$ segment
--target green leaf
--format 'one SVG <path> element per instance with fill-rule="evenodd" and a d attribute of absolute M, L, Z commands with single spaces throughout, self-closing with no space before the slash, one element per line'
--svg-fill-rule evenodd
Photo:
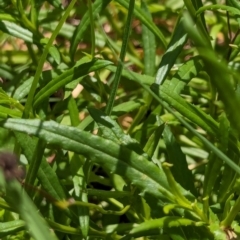
<path fill-rule="evenodd" d="M 28 171 L 26 177 L 25 181 L 27 185 L 34 185 L 34 183 L 36 179 L 37 173 L 41 164 L 41 163 L 45 148 L 45 142 L 38 140 L 38 141 L 34 150 L 34 153 L 30 162 Z M 32 191 L 31 190 L 27 190 L 28 194 L 31 196 Z"/>
<path fill-rule="evenodd" d="M 65 192 L 65 191 L 59 180 L 59 179 L 56 173 L 53 169 L 49 164 L 44 156 L 43 155 L 41 163 L 37 172 L 37 177 L 40 182 L 43 189 L 47 194 L 48 197 L 47 200 L 52 202 L 65 200 L 68 196 Z M 23 154 L 25 155 L 29 163 L 32 164 L 32 161 L 34 161 L 34 151 L 36 148 L 39 139 L 38 139 L 34 137 L 30 137 L 29 135 L 17 132 L 14 132 L 14 134 L 18 142 L 18 143 L 22 149 Z M 64 224 L 68 224 L 68 220 L 67 216 L 73 217 L 73 216 L 72 212 L 67 209 L 63 212 L 58 213 L 58 222 Z M 32 189 L 30 186 L 30 190 Z"/>
<path fill-rule="evenodd" d="M 203 187 L 203 197 L 205 198 L 205 202 L 208 202 L 211 194 L 211 192 L 218 177 L 221 172 L 220 170 L 223 164 L 223 163 L 216 155 L 212 154 L 209 157 L 205 172 L 205 175 Z"/>
<path fill-rule="evenodd" d="M 38 171 L 37 176 L 42 185 L 44 189 L 49 195 L 55 199 L 60 201 L 61 200 L 66 199 L 66 195 L 62 186 L 60 183 L 58 178 L 55 172 L 51 167 L 47 161 L 45 157 L 42 158 L 41 164 Z M 33 158 L 34 154 L 34 150 L 36 147 L 38 140 L 39 139 L 31 137 L 28 135 L 17 132 L 14 133 L 14 134 L 18 142 L 21 147 L 24 154 L 30 163 Z"/>
<path fill-rule="evenodd" d="M 158 70 L 155 83 L 159 84 L 160 85 L 163 83 L 172 67 L 176 61 L 184 46 L 187 40 L 187 35 L 184 26 L 183 21 L 183 17 L 180 17 L 179 20 L 176 25 L 170 42 L 168 46 L 167 50 L 163 56 Z"/>
<path fill-rule="evenodd" d="M 117 67 L 110 93 L 105 109 L 105 113 L 108 115 L 111 115 L 112 109 L 114 105 L 115 99 L 117 92 L 118 87 L 120 82 L 123 66 L 127 50 L 127 48 L 131 31 L 132 20 L 133 18 L 133 13 L 135 5 L 135 0 L 129 0 L 129 4 L 128 9 L 127 19 L 125 24 L 123 36 L 121 49 Z"/>
<path fill-rule="evenodd" d="M 7 21 L 0 21 L 0 30 L 8 34 L 17 38 L 23 39 L 24 41 L 32 43 L 39 43 L 36 36 L 33 35 L 33 33 L 26 29 L 20 26 L 15 23 Z"/>
<path fill-rule="evenodd" d="M 15 99 L 20 101 L 21 100 L 25 97 L 26 97 L 30 89 L 31 85 L 31 84 L 33 81 L 33 77 L 31 77 L 29 78 L 22 83 L 14 92 L 13 98 L 15 98 Z"/>
<path fill-rule="evenodd" d="M 169 216 L 165 217 L 158 219 L 149 220 L 140 224 L 128 233 L 132 237 L 148 236 L 146 235 L 150 234 L 147 232 L 150 231 L 154 229 L 165 228 L 177 227 L 184 226 L 201 226 L 205 224 L 202 222 L 196 222 L 186 218 L 172 216 Z"/>
<path fill-rule="evenodd" d="M 52 5 L 57 8 L 62 8 L 62 2 L 59 0 L 47 0 L 47 2 L 48 2 Z"/>
<path fill-rule="evenodd" d="M 71 96 L 70 95 L 68 102 L 68 108 L 71 121 L 71 125 L 73 126 L 77 126 L 80 122 L 79 117 L 79 112 L 75 99 Z"/>
<path fill-rule="evenodd" d="M 36 107 L 42 102 L 49 97 L 49 96 L 62 87 L 63 87 L 68 83 L 80 78 L 86 75 L 91 72 L 98 70 L 112 64 L 111 62 L 103 60 L 95 59 L 93 61 L 79 65 L 68 70 L 67 70 L 63 73 L 57 77 L 55 78 L 43 87 L 36 95 L 34 99 L 34 107 Z"/>
<path fill-rule="evenodd" d="M 1 123 L 2 126 L 14 130 L 27 133 L 36 136 L 50 144 L 56 145 L 65 149 L 71 151 L 81 154 L 87 157 L 92 161 L 99 164 L 109 172 L 118 174 L 125 177 L 142 190 L 144 195 L 147 193 L 153 196 L 161 202 L 163 198 L 167 201 L 175 201 L 174 196 L 169 191 L 168 183 L 164 172 L 155 165 L 142 156 L 141 156 L 125 147 L 105 139 L 77 129 L 76 128 L 60 125 L 52 121 L 43 122 L 38 120 L 9 119 Z M 191 199 L 192 199 L 191 194 L 183 189 L 179 188 L 182 194 Z"/>
<path fill-rule="evenodd" d="M 154 83 L 154 77 L 149 76 L 145 75 L 144 75 L 137 73 L 124 69 L 122 71 L 122 76 L 123 76 L 129 79 L 129 80 L 133 80 L 137 81 L 140 80 L 143 84 L 150 85 L 153 83 Z M 105 67 L 112 72 L 116 72 L 116 66 L 114 66 L 110 65 L 110 66 Z"/>
<path fill-rule="evenodd" d="M 9 116 L 16 118 L 21 118 L 22 116 L 22 112 L 21 112 L 17 110 L 11 109 L 6 107 L 0 106 L 0 117 L 3 118 L 7 118 Z"/>
<path fill-rule="evenodd" d="M 78 45 L 82 39 L 84 34 L 88 29 L 90 22 L 90 20 L 89 11 L 87 11 L 82 18 L 80 23 L 76 29 L 73 36 L 71 40 L 70 53 L 70 54 L 73 58 L 76 51 Z M 112 0 L 96 0 L 92 5 L 93 17 L 97 17 L 95 16 L 100 13 L 111 1 Z"/>
<path fill-rule="evenodd" d="M 76 0 L 72 0 L 68 5 L 65 11 L 61 17 L 56 28 L 53 32 L 46 45 L 41 56 L 37 65 L 36 73 L 35 73 L 33 82 L 31 86 L 31 88 L 28 95 L 24 110 L 23 115 L 24 118 L 28 118 L 33 112 L 33 108 L 34 98 L 37 87 L 43 67 L 49 52 L 49 50 L 52 46 L 55 39 L 56 39 L 57 35 L 59 32 L 64 23 L 69 16 L 70 12 L 74 6 L 74 5 L 76 2 Z"/>
<path fill-rule="evenodd" d="M 17 180 L 12 180 L 6 183 L 6 198 L 7 202 L 9 202 L 12 207 L 17 210 L 21 217 L 25 222 L 26 223 L 26 227 L 30 230 L 29 232 L 32 237 L 37 240 L 49 239 L 50 240 L 56 239 L 56 237 L 51 233 L 47 224 L 43 219 L 43 218 L 38 215 L 36 207 L 28 196 L 23 190 L 20 184 Z"/>
<path fill-rule="evenodd" d="M 1 63 L 0 66 L 0 75 L 1 77 L 9 80 L 13 80 L 16 73 L 11 67 L 6 64 Z"/>
<path fill-rule="evenodd" d="M 165 125 L 166 124 L 161 124 L 151 135 L 148 140 L 144 148 L 144 151 L 151 157 L 152 157 L 157 147 L 162 135 Z"/>
<path fill-rule="evenodd" d="M 163 133 L 163 137 L 166 147 L 168 158 L 167 156 L 168 161 L 174 165 L 171 167 L 171 171 L 175 179 L 181 186 L 187 190 L 189 190 L 196 196 L 197 193 L 194 184 L 194 178 L 191 172 L 188 168 L 188 164 L 187 163 L 186 158 L 176 140 L 169 127 L 166 125 L 164 130 Z"/>
<path fill-rule="evenodd" d="M 195 19 L 196 26 L 198 30 L 201 34 L 204 39 L 206 44 L 209 46 L 211 46 L 210 40 L 207 29 L 206 23 L 204 17 L 205 16 L 201 16 L 201 18 L 197 18 L 196 20 L 196 12 L 199 8 L 203 6 L 203 4 L 201 0 L 193 0 L 195 1 L 188 0 L 184 0 L 184 2 L 187 8 L 192 19 Z"/>
<path fill-rule="evenodd" d="M 225 113 L 222 113 L 219 118 L 219 122 L 220 122 L 219 126 L 220 134 L 220 144 L 221 144 L 220 146 L 223 152 L 226 152 L 228 148 L 229 144 L 230 127 L 230 123 Z"/>
<path fill-rule="evenodd" d="M 229 196 L 232 192 L 232 189 L 235 183 L 237 175 L 235 170 L 226 165 L 225 164 L 224 169 L 222 174 L 222 178 L 220 184 L 218 196 L 218 202 L 225 202 Z M 234 163 L 239 164 L 239 160 L 238 156 L 240 156 L 231 150 L 226 151 L 226 155 L 230 157 Z"/>
<path fill-rule="evenodd" d="M 61 62 L 61 56 L 59 51 L 57 47 L 55 46 L 51 46 L 49 49 L 49 53 L 53 58 L 55 62 L 59 65 Z"/>
<path fill-rule="evenodd" d="M 230 70 L 224 60 L 219 61 L 219 57 L 215 53 L 207 44 L 203 37 L 197 30 L 192 28 L 193 23 L 189 16 L 185 15 L 185 26 L 189 35 L 194 41 L 197 46 L 198 51 L 200 56 L 201 56 L 205 66 L 206 71 L 210 77 L 212 82 L 216 87 L 225 106 L 226 110 L 229 114 L 229 119 L 235 129 L 240 133 L 240 112 L 236 110 L 240 104 L 240 98 L 239 100 L 236 93 L 234 90 L 234 84 L 228 79 L 235 78 L 238 83 L 238 78 L 236 73 L 232 70 Z M 219 76 L 221 76 L 221 81 L 219 81 Z"/>
<path fill-rule="evenodd" d="M 143 32 L 142 36 L 144 55 L 144 73 L 147 75 L 154 76 L 155 74 L 156 69 L 155 67 L 156 49 L 156 45 L 155 36 L 148 28 L 148 27 L 143 24 L 142 29 Z M 141 3 L 141 7 L 142 9 L 151 20 L 152 20 L 152 18 L 147 6 L 145 0 L 142 0 Z"/>
<path fill-rule="evenodd" d="M 227 0 L 228 4 L 229 3 L 233 6 L 238 9 L 240 9 L 240 3 L 236 0 Z"/>
<path fill-rule="evenodd" d="M 87 184 L 87 180 L 83 170 L 83 165 L 84 163 L 82 158 L 76 154 L 73 154 L 70 161 L 70 165 L 73 181 L 74 191 L 74 195 L 73 195 L 75 200 L 87 203 L 88 201 L 88 197 L 86 192 Z M 89 230 L 89 210 L 87 207 L 81 206 L 77 206 L 78 215 L 79 223 L 82 233 L 83 237 L 87 238 Z"/>
<path fill-rule="evenodd" d="M 159 29 L 149 18 L 146 14 L 140 7 L 136 5 L 134 11 L 134 15 L 147 27 L 157 36 L 165 48 L 166 48 L 167 44 L 166 39 L 162 33 Z M 121 5 L 127 9 L 128 9 L 129 2 L 126 0 L 114 0 L 117 2 Z"/>
<path fill-rule="evenodd" d="M 79 228 L 76 228 L 68 226 L 54 222 L 50 220 L 47 220 L 48 223 L 51 227 L 53 229 L 56 231 L 68 234 L 77 235 L 82 236 L 81 231 Z M 93 237 L 102 239 L 106 238 L 106 233 L 102 231 L 98 231 L 92 228 L 90 228 L 89 232 L 89 236 L 93 236 Z"/>
<path fill-rule="evenodd" d="M 105 114 L 99 110 L 90 108 L 88 110 L 93 119 L 97 122 L 101 131 L 101 135 L 105 138 L 115 142 L 118 144 L 125 146 L 131 150 L 135 151 L 135 152 L 148 158 L 149 157 L 145 154 L 140 145 L 136 140 L 132 138 L 127 134 L 124 133 L 124 132 L 119 125 L 115 121 Z"/>
<path fill-rule="evenodd" d="M 233 162 L 233 161 L 217 148 L 209 141 L 195 130 L 190 124 L 181 117 L 174 111 L 157 95 L 148 87 L 141 83 L 141 80 L 137 79 L 134 79 L 134 81 L 138 82 L 141 86 L 155 98 L 161 105 L 163 107 L 168 111 L 176 118 L 192 133 L 200 139 L 209 150 L 214 152 L 218 157 L 229 165 L 236 173 L 240 174 L 240 169 L 237 164 Z M 232 144 L 231 142 L 231 147 L 234 147 L 234 151 L 238 152 L 238 150 L 233 142 L 233 144 Z M 158 85 L 157 88 L 159 87 Z"/>
<path fill-rule="evenodd" d="M 26 225 L 24 221 L 22 220 L 13 220 L 15 221 L 11 221 L 1 222 L 0 225 L 0 236 L 3 237 L 13 234 L 14 234 L 25 229 L 25 225 Z"/>
<path fill-rule="evenodd" d="M 240 10 L 234 7 L 223 5 L 217 4 L 213 4 L 215 5 L 210 5 L 204 6 L 198 9 L 198 12 L 197 10 L 196 15 L 200 14 L 205 11 L 208 10 L 224 10 L 229 12 L 233 14 L 234 15 L 239 17 L 240 15 Z"/>
<path fill-rule="evenodd" d="M 186 84 L 202 70 L 203 66 L 199 58 L 193 58 L 180 67 L 178 71 L 171 80 L 166 80 L 163 85 L 159 86 L 156 83 L 151 86 L 152 90 L 171 106 L 173 107 L 184 116 L 186 117 L 210 133 L 214 135 L 218 134 L 218 124 L 211 116 L 207 114 L 198 107 L 188 103 L 179 95 Z"/>

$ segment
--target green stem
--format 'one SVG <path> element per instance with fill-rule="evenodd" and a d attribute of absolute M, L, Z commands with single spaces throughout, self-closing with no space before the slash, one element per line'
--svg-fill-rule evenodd
<path fill-rule="evenodd" d="M 192 210 L 191 203 L 183 196 L 179 190 L 179 187 L 178 187 L 174 178 L 169 168 L 169 167 L 173 166 L 165 161 L 162 165 L 164 171 L 168 181 L 169 185 L 171 189 L 172 194 L 174 195 L 178 204 L 185 208 Z"/>
<path fill-rule="evenodd" d="M 135 1 L 136 0 L 130 0 L 129 3 L 129 7 L 127 19 L 125 27 L 123 36 L 123 40 L 120 55 L 120 57 L 118 61 L 118 64 L 111 92 L 106 106 L 105 113 L 108 115 L 110 115 L 113 107 L 115 98 L 120 80 L 123 67 L 123 64 L 122 64 L 124 61 L 127 49 L 127 46 L 130 34 L 131 28 L 131 24 L 133 16 Z"/>
<path fill-rule="evenodd" d="M 240 196 L 239 196 L 234 205 L 227 216 L 226 217 L 220 224 L 222 227 L 227 228 L 225 227 L 230 227 L 232 223 L 238 214 L 240 210 Z"/>
<path fill-rule="evenodd" d="M 99 206 L 95 204 L 79 201 L 74 201 L 71 203 L 67 203 L 70 205 L 74 205 L 86 207 L 94 209 L 102 213 L 103 214 L 121 215 L 125 214 L 130 208 L 130 205 L 125 206 L 122 210 L 118 211 L 109 210 L 105 210 Z M 59 205 L 61 208 L 61 201 L 59 204 L 57 201 L 56 205 Z"/>
<path fill-rule="evenodd" d="M 46 220 L 49 225 L 53 229 L 59 232 L 61 232 L 76 235 L 82 235 L 80 228 L 75 228 L 61 224 L 55 222 L 49 219 L 47 220 Z M 104 237 L 106 236 L 106 233 L 101 231 L 98 231 L 90 227 L 89 236 Z"/>
<path fill-rule="evenodd" d="M 224 210 L 222 216 L 223 219 L 225 219 L 228 215 L 230 211 L 231 207 L 231 200 L 233 199 L 234 195 L 235 194 L 231 194 L 228 198 L 225 203 Z"/>
<path fill-rule="evenodd" d="M 203 213 L 207 216 L 209 216 L 209 196 L 205 196 L 202 200 L 203 202 L 203 206 L 202 204 L 203 208 Z"/>
<path fill-rule="evenodd" d="M 92 0 L 88 0 L 89 15 L 90 19 L 91 31 L 91 45 L 92 43 L 91 50 L 91 55 L 93 59 L 95 55 L 95 37 L 94 22 L 93 12 L 92 5 Z"/>
<path fill-rule="evenodd" d="M 123 208 L 123 204 L 115 199 L 114 198 L 110 198 L 108 199 L 110 203 L 114 205 L 120 209 Z M 128 211 L 128 215 L 132 215 L 130 216 L 132 217 L 137 221 L 139 221 L 139 217 L 137 213 L 132 209 L 129 209 Z"/>
<path fill-rule="evenodd" d="M 202 35 L 202 37 L 204 37 L 206 41 L 205 42 L 209 45 L 207 46 L 211 47 L 210 39 L 204 23 L 204 19 L 203 17 L 200 19 L 196 18 L 196 10 L 198 10 L 201 6 L 199 5 L 202 5 L 201 1 L 198 2 L 201 4 L 197 4 L 197 0 L 194 7 L 194 1 L 188 0 L 184 0 L 185 5 L 187 8 L 193 20 L 194 18 L 195 20 L 195 22 L 198 29 Z M 197 5 L 198 5 L 200 6 L 196 6 Z"/>
<path fill-rule="evenodd" d="M 27 229 L 31 229 L 32 230 L 30 234 L 33 239 L 41 239 L 56 240 L 57 238 L 49 231 L 49 227 L 44 219 L 39 215 L 37 211 L 37 207 L 34 204 L 30 198 L 25 192 L 19 182 L 15 179 L 11 179 L 11 180 L 6 182 L 6 193 L 5 197 L 4 197 L 7 203 L 14 208 L 19 215 L 22 220 L 24 220 Z M 17 200 L 17 205 L 16 203 Z"/>
<path fill-rule="evenodd" d="M 56 28 L 52 34 L 48 42 L 45 47 L 42 55 L 39 61 L 36 72 L 27 100 L 23 116 L 24 118 L 28 118 L 30 113 L 31 111 L 32 113 L 32 105 L 36 89 L 37 89 L 38 82 L 40 78 L 41 72 L 42 74 L 42 69 L 48 54 L 50 47 L 52 46 L 55 39 L 60 30 L 70 13 L 74 5 L 77 0 L 72 0 L 70 4 L 68 6 L 64 14 L 58 24 Z"/>
<path fill-rule="evenodd" d="M 34 27 L 37 29 L 37 26 L 38 18 L 36 4 L 35 0 L 31 0 L 31 11 L 30 13 L 31 21 Z"/>
<path fill-rule="evenodd" d="M 19 13 L 19 17 L 22 22 L 26 28 L 27 28 L 34 33 L 38 35 L 38 32 L 36 28 L 32 22 L 30 21 L 29 20 L 26 15 L 22 5 L 22 0 L 17 0 L 17 6 Z"/>
<path fill-rule="evenodd" d="M 30 57 L 32 60 L 33 65 L 35 65 L 36 66 L 38 62 L 36 55 L 34 51 L 33 46 L 31 43 L 27 42 L 26 41 L 26 46 L 27 46 Z"/>

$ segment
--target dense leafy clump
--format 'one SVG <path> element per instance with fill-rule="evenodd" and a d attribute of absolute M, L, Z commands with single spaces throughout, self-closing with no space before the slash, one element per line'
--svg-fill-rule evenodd
<path fill-rule="evenodd" d="M 237 239 L 240 234 L 240 199 L 239 134 L 240 130 L 239 51 L 240 3 L 236 0 L 219 1 L 139 0 L 122 0 L 20 1 L 0 0 L 0 80 L 0 189 L 0 239 L 63 239 L 161 239 L 165 240 L 226 239 Z"/>

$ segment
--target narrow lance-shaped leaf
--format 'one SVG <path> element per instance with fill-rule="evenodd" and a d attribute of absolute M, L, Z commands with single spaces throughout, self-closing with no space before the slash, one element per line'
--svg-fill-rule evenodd
<path fill-rule="evenodd" d="M 235 110 L 240 107 L 240 101 L 237 96 L 234 90 L 234 86 L 231 81 L 228 80 L 231 78 L 235 78 L 238 82 L 237 74 L 232 70 L 230 70 L 224 60 L 219 61 L 219 57 L 215 53 L 208 45 L 205 40 L 202 36 L 197 30 L 192 28 L 193 20 L 187 15 L 185 15 L 185 25 L 186 29 L 190 36 L 194 41 L 205 65 L 205 69 L 209 75 L 213 84 L 214 84 L 217 89 L 229 115 L 230 122 L 231 122 L 233 127 L 240 133 L 240 112 Z"/>
<path fill-rule="evenodd" d="M 22 39 L 27 42 L 34 43 L 40 44 L 39 43 L 38 38 L 31 32 L 28 30 L 20 26 L 15 23 L 7 21 L 0 21 L 0 29 L 1 31 L 6 33 L 12 36 Z"/>
<path fill-rule="evenodd" d="M 171 84 L 171 82 L 170 81 L 166 81 L 164 85 L 159 89 L 159 85 L 152 85 L 151 89 L 158 95 L 166 102 L 176 109 L 179 112 L 196 124 L 200 126 L 207 131 L 213 135 L 214 135 L 219 132 L 217 127 L 219 125 L 213 120 L 211 116 L 208 115 L 200 109 L 200 108 L 186 102 L 179 94 L 172 92 L 166 83 Z"/>
<path fill-rule="evenodd" d="M 168 46 L 167 50 L 164 54 L 160 63 L 156 78 L 155 83 L 161 85 L 165 79 L 166 79 L 167 75 L 176 61 L 178 56 L 182 50 L 187 40 L 187 34 L 184 27 L 183 23 L 183 19 L 181 16 L 179 20 L 177 23 L 173 34 L 170 42 Z"/>
<path fill-rule="evenodd" d="M 144 55 L 144 73 L 147 75 L 154 76 L 155 74 L 155 65 L 156 49 L 156 45 L 155 36 L 143 23 L 142 28 L 143 33 L 142 36 L 143 45 Z M 141 6 L 142 10 L 146 13 L 147 17 L 148 15 L 150 20 L 152 17 L 149 11 L 146 3 L 145 0 L 142 0 L 141 2 Z"/>
<path fill-rule="evenodd" d="M 119 83 L 120 83 L 122 70 L 123 69 L 123 65 L 127 51 L 127 47 L 128 45 L 129 39 L 131 32 L 131 28 L 133 16 L 133 13 L 135 5 L 135 0 L 129 0 L 128 12 L 123 34 L 122 43 L 120 54 L 116 71 L 109 96 L 105 109 L 105 113 L 108 115 L 111 115 L 112 109 L 113 108 L 116 96 Z"/>
<path fill-rule="evenodd" d="M 84 164 L 81 158 L 81 157 L 76 154 L 74 154 L 71 158 L 70 164 L 73 181 L 74 189 L 74 195 L 73 195 L 75 200 L 88 203 L 88 199 L 86 191 L 87 180 L 83 170 L 83 164 Z M 80 227 L 84 238 L 87 238 L 89 230 L 89 210 L 87 207 L 81 206 L 77 206 L 78 218 Z"/>
<path fill-rule="evenodd" d="M 15 221 L 1 222 L 0 225 L 0 237 L 4 237 L 12 234 L 16 234 L 16 233 L 25 229 L 25 225 L 26 225 L 24 221 L 22 220 L 13 220 Z"/>
<path fill-rule="evenodd" d="M 152 157 L 157 147 L 162 135 L 165 125 L 166 124 L 161 124 L 153 133 L 148 140 L 145 146 L 144 147 L 144 151 L 151 157 Z"/>
<path fill-rule="evenodd" d="M 157 27 L 149 18 L 139 6 L 135 5 L 134 14 L 139 20 L 155 34 L 159 39 L 162 43 L 165 48 L 167 45 L 166 39 L 165 38 L 162 33 Z M 129 4 L 127 0 L 114 0 L 117 2 L 121 5 L 127 9 L 128 9 L 128 4 Z"/>
<path fill-rule="evenodd" d="M 72 57 L 73 57 L 76 51 L 78 45 L 82 39 L 84 34 L 88 29 L 90 22 L 89 11 L 87 11 L 81 20 L 80 23 L 76 29 L 73 36 L 71 40 L 70 53 Z M 92 4 L 93 16 L 94 17 L 101 12 L 100 11 L 104 9 L 111 1 L 112 0 L 97 0 Z"/>
<path fill-rule="evenodd" d="M 129 234 L 131 237 L 135 236 L 133 237 L 147 236 L 151 230 L 155 229 L 164 228 L 178 227 L 183 226 L 201 226 L 205 224 L 202 222 L 196 222 L 189 219 L 184 218 L 176 216 L 167 216 L 169 217 L 165 217 L 158 219 L 149 220 L 140 224 L 136 227 L 131 230 Z"/>
<path fill-rule="evenodd" d="M 176 181 L 183 187 L 187 190 L 190 190 L 193 194 L 197 195 L 196 190 L 194 186 L 194 179 L 192 174 L 188 168 L 188 163 L 187 165 L 186 157 L 183 153 L 175 138 L 170 129 L 167 125 L 163 132 L 163 136 L 166 147 L 167 153 L 168 156 L 167 161 L 173 164 L 172 168 L 171 169 L 173 175 Z"/>
<path fill-rule="evenodd" d="M 101 129 L 102 136 L 107 139 L 109 139 L 119 144 L 121 144 L 141 155 L 145 156 L 146 158 L 149 157 L 145 154 L 140 145 L 137 141 L 126 134 L 124 132 L 114 119 L 112 119 L 104 113 L 99 110 L 95 109 L 89 108 L 89 112 L 92 117 L 97 123 L 98 124 L 100 129 Z"/>
<path fill-rule="evenodd" d="M 138 81 L 138 80 L 147 85 L 151 85 L 154 81 L 154 77 L 149 76 L 145 75 L 144 75 L 130 71 L 126 69 L 123 69 L 122 73 L 122 77 L 123 76 L 129 79 L 129 80 L 133 80 Z M 106 67 L 108 70 L 115 73 L 116 71 L 116 67 L 112 65 L 110 65 Z"/>
<path fill-rule="evenodd" d="M 6 200 L 11 206 L 15 208 L 25 222 L 26 223 L 26 227 L 30 230 L 30 233 L 34 239 L 38 240 L 47 239 L 52 240 L 56 240 L 56 237 L 52 234 L 51 234 L 46 222 L 39 215 L 36 207 L 26 193 L 22 191 L 22 188 L 20 184 L 17 180 L 13 179 L 6 183 Z"/>
<path fill-rule="evenodd" d="M 66 199 L 66 195 L 64 190 L 61 184 L 60 183 L 58 178 L 56 174 L 49 164 L 48 163 L 44 156 L 43 158 L 40 167 L 38 171 L 37 176 L 42 185 L 44 189 L 49 195 L 55 199 L 60 201 L 61 200 Z M 14 134 L 23 151 L 24 156 L 25 155 L 29 162 L 32 160 L 34 152 L 37 142 L 38 139 L 34 137 L 30 137 L 29 135 L 20 133 L 19 132 L 15 132 Z"/>
<path fill-rule="evenodd" d="M 239 16 L 240 14 L 240 10 L 234 7 L 223 5 L 217 4 L 213 4 L 215 5 L 209 5 L 199 8 L 197 12 L 196 11 L 196 15 L 200 14 L 205 11 L 208 10 L 224 10 L 228 11 L 233 14 L 237 16 Z"/>
<path fill-rule="evenodd" d="M 72 68 L 66 71 L 62 74 L 55 78 L 43 87 L 36 95 L 34 99 L 34 107 L 36 107 L 47 98 L 56 91 L 70 82 L 80 78 L 80 77 L 84 76 L 93 71 L 95 71 L 105 67 L 113 63 L 104 60 L 94 59 L 93 61 L 86 63 L 84 63 L 78 66 Z"/>
<path fill-rule="evenodd" d="M 229 166 L 225 165 L 224 168 L 222 175 L 222 179 L 221 179 L 219 191 L 218 196 L 218 202 L 225 202 L 230 195 L 231 193 L 231 191 L 234 185 L 236 180 L 237 174 L 234 169 L 230 168 Z M 231 150 L 230 150 L 226 153 L 232 160 L 232 161 L 239 165 L 239 155 L 234 152 Z"/>
<path fill-rule="evenodd" d="M 142 190 L 143 194 L 147 193 L 155 197 L 161 202 L 163 198 L 167 201 L 175 201 L 174 196 L 169 191 L 168 183 L 164 172 L 155 165 L 142 156 L 140 156 L 136 153 L 121 145 L 116 144 L 110 141 L 75 128 L 60 125 L 52 121 L 43 122 L 38 120 L 25 120 L 9 119 L 1 123 L 1 125 L 7 128 L 37 136 L 49 143 L 83 155 L 105 168 L 110 172 L 118 174 L 125 177 Z M 184 189 L 180 188 L 181 193 L 191 200 L 193 200 L 192 195 Z"/>

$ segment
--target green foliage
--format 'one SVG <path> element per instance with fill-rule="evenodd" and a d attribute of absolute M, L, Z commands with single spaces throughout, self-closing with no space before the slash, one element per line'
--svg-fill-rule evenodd
<path fill-rule="evenodd" d="M 240 4 L 237 0 L 219 1 L 136 0 L 38 1 L 12 1 L 0 0 L 0 81 L 0 235 L 1 239 L 136 239 L 193 240 L 198 239 L 237 239 L 240 235 L 239 159 L 240 107 L 239 80 L 239 42 Z"/>

